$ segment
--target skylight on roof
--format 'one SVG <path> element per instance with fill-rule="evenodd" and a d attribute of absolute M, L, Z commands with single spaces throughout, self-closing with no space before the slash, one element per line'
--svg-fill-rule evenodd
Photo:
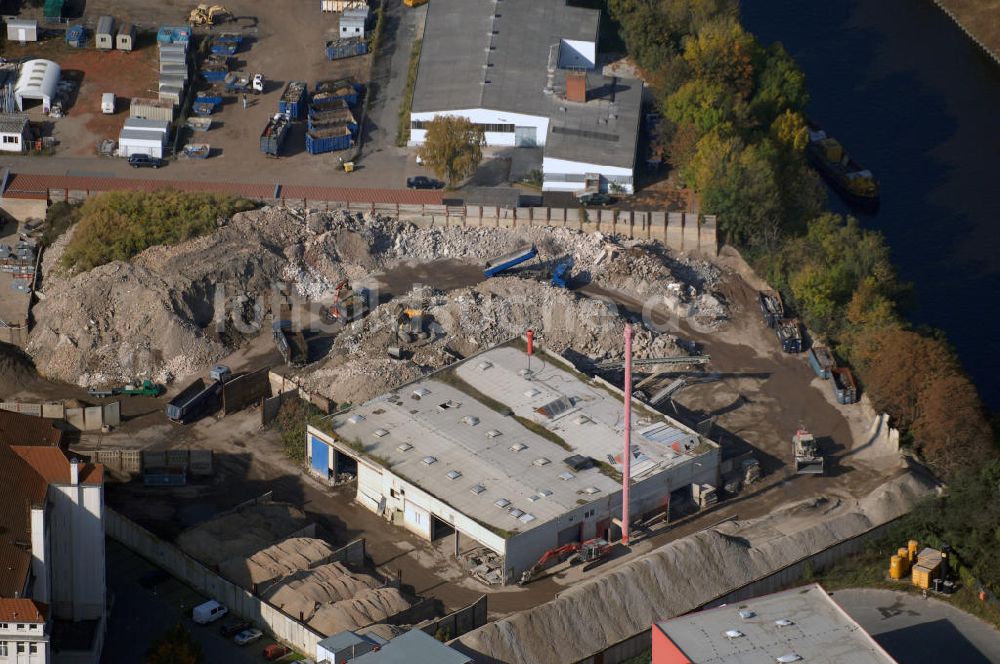
<path fill-rule="evenodd" d="M 600 491 L 601 490 L 596 487 L 591 486 L 584 488 L 583 492 L 589 495 L 593 495 L 600 492 Z"/>
<path fill-rule="evenodd" d="M 532 463 L 537 466 L 544 466 L 549 464 L 550 460 L 544 457 L 540 457 L 535 459 Z"/>
<path fill-rule="evenodd" d="M 519 518 L 525 514 L 522 510 L 515 508 L 511 510 L 510 510 L 509 514 L 515 518 Z"/>
<path fill-rule="evenodd" d="M 461 477 L 462 473 L 456 470 L 450 470 L 446 475 L 449 479 L 453 481 Z"/>
<path fill-rule="evenodd" d="M 389 433 L 389 431 L 385 429 L 379 428 L 374 431 L 373 434 L 375 437 L 380 438 L 387 436 Z"/>
<path fill-rule="evenodd" d="M 487 361 L 481 361 L 477 366 L 477 367 L 480 371 L 484 371 L 492 367 L 493 365 L 491 362 Z"/>
<path fill-rule="evenodd" d="M 539 490 L 537 495 L 541 498 L 545 498 L 550 496 L 553 495 L 553 491 L 552 491 L 548 489 L 543 489 Z"/>
<path fill-rule="evenodd" d="M 494 505 L 500 508 L 505 508 L 511 504 L 511 501 L 505 498 L 501 498 L 494 502 Z"/>
<path fill-rule="evenodd" d="M 530 389 L 524 392 L 524 396 L 529 397 L 527 398 L 532 398 L 540 394 L 540 390 L 533 388 Z"/>
<path fill-rule="evenodd" d="M 742 637 L 745 635 L 740 631 L 733 629 L 729 629 L 724 634 L 729 640 Z"/>
<path fill-rule="evenodd" d="M 473 494 L 478 495 L 482 493 L 486 490 L 485 486 L 481 484 L 477 484 L 470 489 Z"/>
<path fill-rule="evenodd" d="M 436 457 L 432 456 L 425 456 L 422 460 L 423 463 L 429 466 L 437 462 L 437 461 Z"/>
<path fill-rule="evenodd" d="M 567 472 L 560 473 L 558 476 L 560 480 L 567 481 L 573 479 L 575 476 L 571 473 L 567 471 Z"/>
<path fill-rule="evenodd" d="M 412 445 L 404 442 L 397 446 L 397 449 L 401 452 L 406 452 L 414 448 L 413 447 Z"/>
<path fill-rule="evenodd" d="M 775 626 L 782 627 L 794 625 L 793 621 L 786 618 L 783 618 L 775 620 Z"/>
<path fill-rule="evenodd" d="M 575 419 L 576 425 L 582 425 L 590 423 L 593 421 L 589 416 L 585 415 L 580 415 Z"/>
<path fill-rule="evenodd" d="M 360 414 L 354 414 L 347 419 L 350 424 L 357 424 L 365 420 L 364 416 Z"/>
<path fill-rule="evenodd" d="M 510 446 L 509 450 L 516 453 L 528 448 L 527 445 L 519 442 L 514 444 Z"/>
<path fill-rule="evenodd" d="M 525 513 L 519 517 L 517 519 L 523 523 L 529 523 L 537 519 L 535 516 L 529 513 Z"/>
<path fill-rule="evenodd" d="M 504 434 L 498 430 L 494 429 L 487 431 L 486 435 L 490 438 L 495 438 L 500 436 Z"/>
<path fill-rule="evenodd" d="M 478 417 L 469 415 L 471 416 L 466 416 L 462 418 L 462 422 L 467 425 L 472 426 L 476 425 L 481 421 Z"/>
<path fill-rule="evenodd" d="M 420 398 L 422 398 L 430 394 L 430 390 L 425 387 L 421 387 L 416 389 L 412 392 L 413 396 Z"/>

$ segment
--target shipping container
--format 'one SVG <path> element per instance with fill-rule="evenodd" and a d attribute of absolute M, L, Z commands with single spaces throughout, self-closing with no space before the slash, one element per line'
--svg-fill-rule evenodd
<path fill-rule="evenodd" d="M 217 83 L 224 82 L 226 76 L 229 72 L 227 67 L 220 65 L 212 65 L 207 67 L 203 67 L 200 72 L 202 79 L 210 83 Z"/>
<path fill-rule="evenodd" d="M 184 468 L 180 467 L 174 468 L 151 468 L 143 470 L 143 482 L 144 486 L 152 487 L 159 486 L 168 486 L 173 487 L 186 485 L 186 472 Z"/>
<path fill-rule="evenodd" d="M 7 40 L 13 42 L 25 43 L 38 41 L 38 30 L 37 21 L 32 19 L 20 19 L 12 18 L 7 21 Z"/>
<path fill-rule="evenodd" d="M 186 57 L 188 51 L 189 45 L 187 42 L 178 42 L 174 43 L 159 43 L 158 48 L 159 56 L 162 60 L 165 54 L 174 54 L 184 56 Z"/>
<path fill-rule="evenodd" d="M 174 108 L 172 104 L 158 99 L 142 98 L 132 98 L 130 105 L 129 117 L 134 118 L 166 121 L 170 122 L 173 121 Z"/>
<path fill-rule="evenodd" d="M 858 399 L 858 391 L 856 382 L 850 369 L 843 367 L 835 367 L 831 371 L 833 389 L 838 403 L 845 405 L 855 403 Z"/>
<path fill-rule="evenodd" d="M 158 92 L 158 98 L 164 101 L 168 101 L 176 106 L 180 104 L 181 98 L 183 95 L 183 87 L 161 83 Z"/>
<path fill-rule="evenodd" d="M 785 318 L 778 322 L 775 328 L 775 332 L 783 351 L 787 353 L 798 353 L 803 350 L 801 328 L 798 319 L 789 319 Z"/>
<path fill-rule="evenodd" d="M 764 322 L 769 328 L 775 328 L 780 321 L 785 317 L 783 304 L 780 295 L 774 291 L 759 292 L 759 304 L 761 309 Z"/>
<path fill-rule="evenodd" d="M 231 56 L 238 52 L 243 39 L 241 35 L 230 33 L 225 33 L 213 38 L 211 46 L 211 53 L 219 55 L 226 55 Z"/>
<path fill-rule="evenodd" d="M 282 114 L 275 114 L 268 122 L 260 136 L 260 151 L 271 156 L 277 156 L 280 152 L 282 146 L 287 135 L 290 124 L 290 120 Z"/>
<path fill-rule="evenodd" d="M 326 44 L 325 52 L 328 60 L 335 60 L 364 55 L 368 53 L 368 45 L 363 37 L 352 37 L 328 41 Z"/>
<path fill-rule="evenodd" d="M 116 41 L 116 49 L 123 51 L 130 51 L 134 50 L 136 31 L 134 25 L 130 23 L 125 23 L 117 30 Z"/>
<path fill-rule="evenodd" d="M 86 44 L 86 30 L 83 25 L 74 25 L 67 30 L 66 37 L 66 43 L 73 48 L 83 48 Z"/>
<path fill-rule="evenodd" d="M 341 126 L 307 131 L 305 140 L 307 151 L 311 154 L 320 154 L 349 149 L 353 143 L 352 132 L 345 126 Z"/>
<path fill-rule="evenodd" d="M 95 31 L 95 48 L 102 50 L 110 50 L 114 48 L 115 40 L 114 19 L 110 16 L 105 15 L 98 18 L 97 27 Z"/>
<path fill-rule="evenodd" d="M 307 90 L 307 83 L 300 81 L 290 81 L 286 87 L 279 101 L 279 112 L 294 120 L 300 119 L 306 110 Z"/>
<path fill-rule="evenodd" d="M 324 110 L 310 109 L 307 122 L 309 131 L 318 130 L 324 128 L 340 126 L 345 126 L 350 130 L 352 134 L 356 134 L 358 130 L 358 124 L 353 114 L 350 109 L 346 108 Z"/>
<path fill-rule="evenodd" d="M 181 51 L 166 51 L 159 54 L 159 63 L 161 67 L 167 64 L 186 66 L 187 62 L 187 56 L 185 52 Z"/>
<path fill-rule="evenodd" d="M 334 81 L 322 81 L 316 84 L 311 100 L 311 105 L 318 110 L 336 103 L 341 100 L 352 106 L 357 104 L 362 86 L 348 78 Z"/>
<path fill-rule="evenodd" d="M 156 37 L 159 43 L 185 43 L 190 42 L 192 31 L 191 27 L 187 26 L 161 26 Z"/>
<path fill-rule="evenodd" d="M 823 379 L 830 379 L 830 373 L 832 369 L 836 367 L 836 362 L 830 350 L 821 346 L 814 346 L 808 351 L 807 355 L 809 363 L 816 375 Z"/>

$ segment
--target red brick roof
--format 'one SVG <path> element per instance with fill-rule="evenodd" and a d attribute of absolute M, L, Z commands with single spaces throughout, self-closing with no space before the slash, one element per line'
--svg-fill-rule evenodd
<path fill-rule="evenodd" d="M 30 599 L 18 598 L 0 598 L 0 621 L 9 622 L 45 622 L 49 608 L 47 604 Z"/>
<path fill-rule="evenodd" d="M 24 591 L 31 563 L 30 545 L 30 511 L 32 506 L 44 502 L 47 491 L 47 482 L 8 445 L 0 444 L 0 521 L 0 597 L 10 597 Z"/>
<path fill-rule="evenodd" d="M 64 176 L 14 173 L 11 177 L 4 195 L 11 198 L 39 198 L 50 189 L 59 189 L 94 192 L 123 190 L 136 191 L 152 191 L 164 189 L 226 193 L 254 198 L 268 199 L 274 197 L 275 184 L 265 184 L 171 180 L 150 180 L 135 178 Z M 442 192 L 431 190 L 383 189 L 352 187 L 332 187 L 296 185 L 281 185 L 279 197 L 287 199 L 307 199 L 351 203 L 420 204 L 442 204 Z"/>
<path fill-rule="evenodd" d="M 33 469 L 46 483 L 65 484 L 70 484 L 70 460 L 67 455 L 57 448 L 49 447 L 11 446 L 11 450 L 29 464 Z M 103 483 L 103 466 L 99 464 L 87 464 L 81 463 L 79 471 L 79 484 L 99 485 Z"/>
<path fill-rule="evenodd" d="M 54 426 L 55 420 L 2 410 L 0 410 L 0 443 L 11 445 L 36 445 L 57 447 L 62 443 L 63 432 Z"/>

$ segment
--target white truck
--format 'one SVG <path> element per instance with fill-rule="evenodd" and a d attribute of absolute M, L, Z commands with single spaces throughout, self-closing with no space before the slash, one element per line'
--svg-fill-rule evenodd
<path fill-rule="evenodd" d="M 228 612 L 228 608 L 224 605 L 214 600 L 210 600 L 192 608 L 192 620 L 198 624 L 208 624 L 224 617 Z"/>
<path fill-rule="evenodd" d="M 115 93 L 103 93 L 101 100 L 101 110 L 103 114 L 114 114 L 116 102 Z"/>

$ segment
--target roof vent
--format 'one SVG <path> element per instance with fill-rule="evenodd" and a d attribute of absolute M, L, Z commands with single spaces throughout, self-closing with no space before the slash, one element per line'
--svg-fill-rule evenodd
<path fill-rule="evenodd" d="M 802 661 L 802 657 L 795 653 L 790 653 L 783 655 L 776 658 L 776 661 L 781 664 L 790 664 L 795 662 Z"/>
<path fill-rule="evenodd" d="M 524 396 L 531 398 L 532 398 L 540 394 L 540 390 L 533 388 L 530 389 L 524 392 Z"/>
<path fill-rule="evenodd" d="M 746 620 L 752 618 L 756 616 L 755 612 L 749 609 L 740 609 L 738 614 L 741 619 Z"/>
<path fill-rule="evenodd" d="M 412 449 L 413 447 L 411 444 L 407 443 L 403 443 L 399 445 L 398 444 L 397 449 L 401 452 L 406 452 Z"/>
<path fill-rule="evenodd" d="M 430 390 L 424 387 L 421 387 L 413 390 L 413 396 L 420 398 L 424 397 L 430 394 Z"/>
<path fill-rule="evenodd" d="M 573 479 L 575 477 L 572 473 L 568 472 L 563 472 L 558 475 L 559 479 L 566 481 Z"/>
<path fill-rule="evenodd" d="M 600 491 L 601 490 L 596 487 L 591 486 L 584 488 L 583 492 L 589 495 L 593 495 L 599 493 Z"/>
<path fill-rule="evenodd" d="M 389 434 L 388 430 L 380 428 L 374 431 L 373 434 L 375 437 L 380 438 L 387 436 Z"/>
<path fill-rule="evenodd" d="M 486 435 L 490 438 L 494 438 L 504 435 L 499 430 L 493 429 L 488 431 L 487 431 Z"/>
<path fill-rule="evenodd" d="M 456 470 L 450 470 L 446 475 L 449 479 L 453 481 L 461 477 L 462 473 Z"/>
<path fill-rule="evenodd" d="M 349 417 L 347 421 L 351 424 L 357 424 L 364 421 L 365 417 L 360 414 L 356 414 Z"/>
<path fill-rule="evenodd" d="M 513 509 L 508 513 L 515 518 L 520 518 L 526 513 L 521 510 L 516 508 Z"/>
<path fill-rule="evenodd" d="M 437 459 L 433 456 L 425 456 L 422 460 L 423 463 L 429 466 L 437 462 Z"/>
<path fill-rule="evenodd" d="M 481 361 L 477 366 L 477 367 L 480 371 L 484 371 L 492 367 L 493 365 L 491 362 L 487 361 Z"/>
<path fill-rule="evenodd" d="M 486 490 L 485 486 L 481 484 L 476 484 L 470 490 L 472 494 L 478 495 L 482 493 Z"/>
<path fill-rule="evenodd" d="M 511 501 L 505 498 L 501 498 L 494 502 L 494 505 L 500 508 L 505 508 L 511 504 Z"/>
<path fill-rule="evenodd" d="M 594 422 L 589 416 L 585 415 L 579 415 L 575 420 L 576 425 L 582 425 Z"/>
<path fill-rule="evenodd" d="M 526 444 L 520 443 L 516 443 L 510 446 L 509 450 L 516 453 L 528 448 Z"/>
<path fill-rule="evenodd" d="M 794 625 L 794 621 L 790 620 L 786 618 L 782 618 L 775 621 L 775 625 L 779 627 L 784 627 Z"/>
<path fill-rule="evenodd" d="M 740 631 L 733 629 L 729 629 L 724 634 L 727 638 L 731 640 L 737 638 L 743 637 L 745 635 Z"/>
<path fill-rule="evenodd" d="M 526 524 L 536 520 L 535 516 L 529 513 L 525 513 L 519 517 L 518 516 L 518 520 Z"/>
<path fill-rule="evenodd" d="M 548 489 L 540 489 L 537 494 L 539 498 L 545 498 L 550 496 L 553 495 L 553 491 L 552 491 Z"/>
<path fill-rule="evenodd" d="M 540 457 L 535 459 L 532 463 L 537 466 L 544 466 L 549 464 L 550 460 L 544 457 Z"/>
<path fill-rule="evenodd" d="M 476 425 L 481 421 L 478 417 L 470 415 L 462 418 L 462 422 L 467 425 L 472 426 Z"/>

